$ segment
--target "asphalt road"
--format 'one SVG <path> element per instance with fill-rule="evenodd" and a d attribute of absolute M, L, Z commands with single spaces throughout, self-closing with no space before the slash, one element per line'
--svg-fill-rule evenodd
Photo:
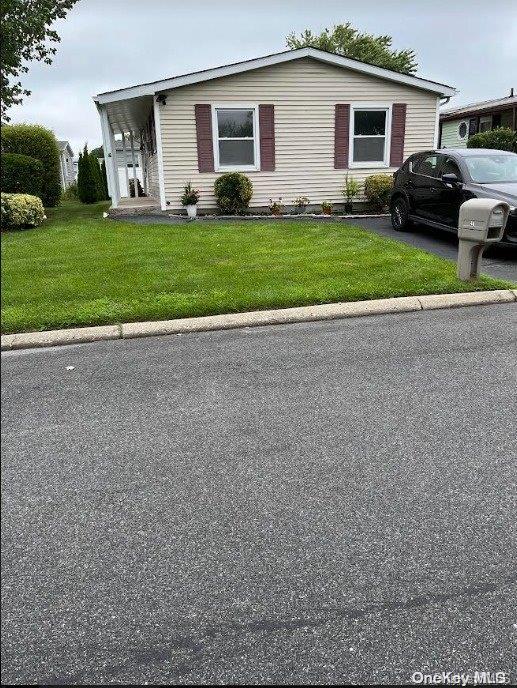
<path fill-rule="evenodd" d="M 517 306 L 512 304 L 92 344 L 3 355 L 3 682 L 9 684 L 255 684 L 407 683 L 414 671 L 512 671 L 516 680 L 516 436 Z"/>
<path fill-rule="evenodd" d="M 451 232 L 435 229 L 421 225 L 415 225 L 410 232 L 398 232 L 393 229 L 389 218 L 367 218 L 354 220 L 354 224 L 363 227 L 380 235 L 401 241 L 448 259 L 457 261 L 458 242 L 457 237 Z M 495 246 L 488 249 L 484 254 L 482 272 L 496 278 L 517 282 L 517 248 Z"/>

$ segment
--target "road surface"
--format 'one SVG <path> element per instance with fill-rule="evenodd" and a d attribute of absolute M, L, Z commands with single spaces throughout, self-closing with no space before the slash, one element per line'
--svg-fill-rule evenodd
<path fill-rule="evenodd" d="M 490 670 L 516 672 L 516 433 L 517 307 L 511 304 L 91 344 L 3 354 L 3 682 L 9 684 L 255 684 L 408 683 L 415 672 Z"/>

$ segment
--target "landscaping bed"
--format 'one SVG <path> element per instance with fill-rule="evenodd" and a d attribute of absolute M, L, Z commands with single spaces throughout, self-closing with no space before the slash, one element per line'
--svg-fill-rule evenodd
<path fill-rule="evenodd" d="M 180 225 L 152 224 L 144 227 L 131 222 L 103 219 L 108 204 L 98 203 L 93 205 L 69 204 L 47 211 L 48 220 L 38 229 L 2 234 L 2 329 L 5 333 L 145 320 L 153 320 L 386 297 L 505 288 L 509 283 L 485 277 L 469 285 L 458 280 L 454 263 L 396 241 L 387 239 L 342 221 L 293 218 L 280 222 L 270 217 L 251 222 L 238 220 L 184 223 Z"/>

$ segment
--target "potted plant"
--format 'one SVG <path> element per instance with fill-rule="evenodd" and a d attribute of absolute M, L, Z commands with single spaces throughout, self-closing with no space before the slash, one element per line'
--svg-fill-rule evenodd
<path fill-rule="evenodd" d="M 295 210 L 296 213 L 301 214 L 305 213 L 308 205 L 309 205 L 310 201 L 308 197 L 304 196 L 300 196 L 294 200 L 294 204 Z"/>
<path fill-rule="evenodd" d="M 346 199 L 345 206 L 345 212 L 350 213 L 353 211 L 353 200 L 358 194 L 360 190 L 360 183 L 356 179 L 352 178 L 347 174 L 345 179 L 345 183 L 342 192 Z"/>
<path fill-rule="evenodd" d="M 197 214 L 197 204 L 199 201 L 199 190 L 193 188 L 190 181 L 184 187 L 184 191 L 181 200 L 182 205 L 186 208 L 189 219 L 194 219 Z"/>
<path fill-rule="evenodd" d="M 331 215 L 333 207 L 331 202 L 327 201 L 323 201 L 321 205 L 322 205 L 322 213 L 326 215 Z"/>
<path fill-rule="evenodd" d="M 270 198 L 269 203 L 269 209 L 272 215 L 274 215 L 278 216 L 282 214 L 283 207 L 284 207 L 282 203 L 282 197 L 279 197 L 278 201 L 274 200 Z"/>

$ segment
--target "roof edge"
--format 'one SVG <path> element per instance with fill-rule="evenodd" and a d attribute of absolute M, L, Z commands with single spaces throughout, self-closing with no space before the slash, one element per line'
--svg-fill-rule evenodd
<path fill-rule="evenodd" d="M 162 80 L 101 93 L 94 96 L 94 101 L 100 105 L 121 100 L 153 95 L 158 92 L 170 90 L 188 85 L 245 72 L 308 57 L 330 64 L 423 90 L 435 93 L 439 96 L 450 97 L 457 94 L 457 90 L 450 86 L 411 75 L 397 72 L 332 53 L 308 47 L 285 51 L 266 56 L 199 71 Z"/>

